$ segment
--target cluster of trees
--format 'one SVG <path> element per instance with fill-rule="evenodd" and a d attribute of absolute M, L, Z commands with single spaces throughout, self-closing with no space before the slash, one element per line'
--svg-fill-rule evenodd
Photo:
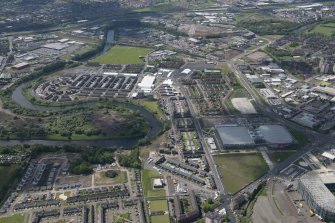
<path fill-rule="evenodd" d="M 74 174 L 88 174 L 92 173 L 94 164 L 104 164 L 111 163 L 115 162 L 114 154 L 116 149 L 111 147 L 105 147 L 89 146 L 85 147 L 80 145 L 69 145 L 56 146 L 36 145 L 28 145 L 6 146 L 0 146 L 0 154 L 12 154 L 24 152 L 29 153 L 32 158 L 35 158 L 44 153 L 55 153 L 59 152 L 76 153 L 80 154 L 80 158 L 76 160 L 71 164 L 70 168 L 70 172 Z"/>
<path fill-rule="evenodd" d="M 79 61 L 85 60 L 91 58 L 99 53 L 104 49 L 105 41 L 106 40 L 100 42 L 100 43 L 93 46 L 92 47 L 91 49 L 85 52 L 76 54 L 72 57 L 72 60 Z"/>
<path fill-rule="evenodd" d="M 0 185 L 0 204 L 5 199 L 7 194 L 8 194 L 8 191 L 12 185 L 13 182 L 15 182 L 15 180 L 19 178 L 19 177 L 23 172 L 21 165 L 17 164 L 1 164 L 0 167 L 1 176 L 3 177 L 2 182 Z"/>
<path fill-rule="evenodd" d="M 99 147 L 89 147 L 87 148 L 79 149 L 80 150 L 81 158 L 76 160 L 71 164 L 70 168 L 70 172 L 73 174 L 91 174 L 93 171 L 93 164 L 104 164 L 111 163 L 115 162 L 114 155 L 115 149 L 113 148 Z M 78 150 L 78 148 L 74 149 Z"/>
<path fill-rule="evenodd" d="M 43 138 L 47 136 L 47 133 L 43 130 L 45 129 L 41 128 L 37 125 L 29 125 L 24 128 L 13 126 L 15 125 L 9 125 L 5 126 L 0 126 L 0 139 L 4 139 L 9 140 L 13 138 L 22 140 L 26 139 L 37 138 Z"/>
<path fill-rule="evenodd" d="M 220 205 L 220 202 L 218 201 L 214 201 L 210 198 L 208 199 L 202 204 L 202 208 L 205 213 L 212 211 Z"/>
<path fill-rule="evenodd" d="M 114 178 L 119 175 L 119 171 L 111 170 L 109 170 L 105 172 L 104 175 L 109 178 Z"/>
<path fill-rule="evenodd" d="M 286 50 L 278 49 L 270 47 L 268 47 L 266 48 L 266 52 L 267 52 L 271 55 L 272 55 L 277 58 L 284 57 L 292 56 L 291 52 Z"/>
<path fill-rule="evenodd" d="M 1 39 L 0 42 L 0 55 L 4 56 L 5 55 L 9 52 L 9 43 L 8 39 Z"/>
<path fill-rule="evenodd" d="M 239 22 L 238 25 L 242 27 L 246 28 L 259 35 L 287 35 L 291 33 L 294 29 L 295 30 L 305 24 L 299 24 L 294 22 L 282 20 L 270 19 L 259 20 L 251 19 L 247 19 Z"/>
<path fill-rule="evenodd" d="M 120 154 L 118 157 L 118 161 L 121 166 L 132 168 L 140 169 L 141 167 L 141 162 L 139 158 L 139 149 L 137 148 L 130 150 L 130 154 Z"/>
<path fill-rule="evenodd" d="M 142 27 L 151 28 L 163 31 L 170 34 L 178 37 L 179 36 L 189 36 L 186 33 L 182 32 L 177 29 L 171 28 L 166 26 L 165 24 L 161 23 L 155 24 L 143 23 L 140 25 L 144 26 Z"/>
<path fill-rule="evenodd" d="M 179 69 L 184 63 L 183 59 L 176 57 L 170 57 L 163 60 L 157 59 L 152 62 L 152 64 L 153 64 L 157 67 L 173 69 Z"/>
<path fill-rule="evenodd" d="M 97 135 L 102 134 L 100 130 L 95 128 L 91 123 L 92 119 L 92 112 L 84 112 L 79 114 L 71 115 L 61 115 L 55 118 L 56 119 L 51 119 L 49 120 L 51 121 L 46 124 L 46 131 L 51 134 L 59 134 L 62 136 L 72 138 L 70 137 L 74 134 L 83 134 L 88 136 L 93 135 Z"/>
<path fill-rule="evenodd" d="M 87 162 L 80 160 L 76 160 L 76 161 L 72 163 L 70 167 L 70 172 L 73 174 L 81 175 L 80 174 L 86 175 L 91 174 L 93 173 L 93 169 L 91 164 Z"/>

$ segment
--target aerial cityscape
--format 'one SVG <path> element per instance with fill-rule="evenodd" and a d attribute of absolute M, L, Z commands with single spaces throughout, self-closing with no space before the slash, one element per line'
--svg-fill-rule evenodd
<path fill-rule="evenodd" d="M 0 1 L 0 223 L 296 223 L 335 223 L 335 0 L 4 0 Z"/>

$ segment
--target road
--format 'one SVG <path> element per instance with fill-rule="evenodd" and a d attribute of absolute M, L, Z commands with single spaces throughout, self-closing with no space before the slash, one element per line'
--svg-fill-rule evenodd
<path fill-rule="evenodd" d="M 252 51 L 247 52 L 232 59 L 231 61 L 227 62 L 228 65 L 243 86 L 248 92 L 252 98 L 258 106 L 262 113 L 269 117 L 273 118 L 277 120 L 286 126 L 300 131 L 304 133 L 309 139 L 313 143 L 306 146 L 298 150 L 295 154 L 291 156 L 287 159 L 274 167 L 269 173 L 271 175 L 276 175 L 280 173 L 280 172 L 302 156 L 315 148 L 321 148 L 326 144 L 335 142 L 335 138 L 333 133 L 325 134 L 320 133 L 299 125 L 289 120 L 285 119 L 273 112 L 271 106 L 265 102 L 263 98 L 258 94 L 254 90 L 253 86 L 246 80 L 244 76 L 236 66 L 235 64 L 236 60 L 242 57 L 254 52 L 267 46 L 270 42 L 266 45 L 258 48 Z"/>
<path fill-rule="evenodd" d="M 226 210 L 229 218 L 232 223 L 236 222 L 236 219 L 229 206 L 228 206 L 230 202 L 230 197 L 225 191 L 221 180 L 220 177 L 219 171 L 218 171 L 214 161 L 213 157 L 210 152 L 210 150 L 205 137 L 202 130 L 199 120 L 188 95 L 184 90 L 182 86 L 181 87 L 179 82 L 178 81 L 178 86 L 183 95 L 186 99 L 191 115 L 192 115 L 196 130 L 203 147 L 205 153 L 213 175 L 218 189 L 220 193 L 222 196 L 224 207 Z"/>
<path fill-rule="evenodd" d="M 263 114 L 278 121 L 284 125 L 290 128 L 298 130 L 304 133 L 313 143 L 310 144 L 304 147 L 299 150 L 293 155 L 284 161 L 279 164 L 275 165 L 269 172 L 260 179 L 261 180 L 280 174 L 280 172 L 298 159 L 302 156 L 310 151 L 315 148 L 321 148 L 325 145 L 331 143 L 335 143 L 335 138 L 333 134 L 322 134 L 306 128 L 295 123 L 280 116 L 273 112 L 271 106 L 265 102 L 265 100 L 257 93 L 255 91 L 253 87 L 245 78 L 236 65 L 237 60 L 247 55 L 257 51 L 266 47 L 272 42 L 268 40 L 268 44 L 264 45 L 253 50 L 249 51 L 237 56 L 229 61 L 227 61 L 228 66 L 234 73 L 236 77 L 248 92 L 259 108 Z M 190 99 L 182 87 L 178 85 L 181 91 L 185 97 L 187 101 L 190 111 L 194 119 L 195 126 L 207 157 L 219 191 L 220 191 L 223 196 L 225 207 L 228 212 L 229 219 L 234 219 L 235 222 L 235 217 L 227 205 L 230 201 L 231 198 L 236 196 L 231 196 L 226 193 L 223 186 L 220 176 L 219 172 L 216 167 L 215 163 L 211 154 L 204 135 L 196 113 L 190 100 Z M 252 187 L 253 183 L 249 186 Z M 240 193 L 236 194 L 239 195 Z"/>

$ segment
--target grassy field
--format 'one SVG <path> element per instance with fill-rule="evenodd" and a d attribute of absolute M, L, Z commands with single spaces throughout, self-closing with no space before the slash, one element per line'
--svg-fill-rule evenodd
<path fill-rule="evenodd" d="M 235 89 L 232 94 L 231 94 L 229 98 L 231 99 L 236 98 L 250 98 L 250 96 L 247 91 L 243 88 L 237 88 L 239 89 Z"/>
<path fill-rule="evenodd" d="M 254 50 L 259 46 L 255 45 L 251 45 L 246 49 L 252 51 L 250 50 Z"/>
<path fill-rule="evenodd" d="M 288 129 L 289 131 L 292 135 L 298 142 L 299 146 L 298 144 L 297 147 L 294 149 L 298 149 L 301 148 L 305 146 L 310 142 L 307 136 L 303 133 L 294 129 L 290 129 L 290 128 Z"/>
<path fill-rule="evenodd" d="M 148 197 L 153 196 L 165 196 L 165 194 L 166 194 L 164 189 L 154 189 L 153 186 L 153 181 L 155 178 L 159 178 L 163 177 L 159 174 L 155 172 L 148 170 L 144 169 L 142 175 L 142 181 L 143 185 L 144 195 Z"/>
<path fill-rule="evenodd" d="M 158 118 L 162 120 L 165 119 L 164 116 L 162 109 L 161 109 L 158 101 L 142 101 L 144 102 L 140 102 L 140 105 L 144 107 L 152 113 L 156 115 Z"/>
<path fill-rule="evenodd" d="M 0 220 L 1 223 L 22 223 L 24 219 L 24 215 L 20 214 L 15 214 L 17 215 L 13 215 L 9 217 L 1 217 Z"/>
<path fill-rule="evenodd" d="M 114 223 L 124 223 L 131 222 L 130 213 L 123 213 L 125 214 L 114 215 L 114 219 L 117 219 L 112 222 Z"/>
<path fill-rule="evenodd" d="M 93 62 L 97 62 L 103 64 L 144 64 L 143 60 L 138 57 L 142 56 L 146 56 L 153 50 L 149 48 L 132 47 L 122 46 L 114 46 L 104 54 L 92 60 Z"/>
<path fill-rule="evenodd" d="M 106 173 L 104 170 L 103 172 L 99 172 L 94 174 L 95 181 L 95 185 L 98 186 L 105 185 L 120 184 L 127 183 L 128 181 L 127 172 L 125 171 L 115 171 L 119 174 L 116 177 L 112 178 L 110 178 L 105 175 Z"/>
<path fill-rule="evenodd" d="M 310 30 L 306 32 L 309 34 L 320 34 L 329 37 L 333 37 L 331 36 L 335 35 L 335 22 L 327 22 L 329 23 L 325 23 L 319 24 L 314 27 Z"/>
<path fill-rule="evenodd" d="M 227 64 L 222 64 L 217 66 L 216 67 L 216 68 L 221 69 L 224 74 L 229 73 L 231 73 L 231 70 Z"/>
<path fill-rule="evenodd" d="M 170 220 L 168 215 L 159 215 L 157 216 L 152 216 L 150 217 L 151 223 L 170 223 Z"/>
<path fill-rule="evenodd" d="M 268 171 L 268 167 L 260 153 L 248 153 L 242 154 L 244 153 L 239 154 L 235 153 L 236 154 L 227 154 L 214 156 L 214 160 L 220 172 L 224 187 L 230 194 L 234 194 L 251 182 L 260 177 Z"/>
<path fill-rule="evenodd" d="M 279 163 L 283 161 L 295 153 L 297 151 L 283 151 L 281 152 L 273 152 L 270 156 L 271 160 L 276 163 Z"/>
<path fill-rule="evenodd" d="M 152 212 L 164 211 L 168 211 L 168 205 L 166 200 L 165 199 L 163 200 L 153 200 L 149 201 L 149 205 Z"/>

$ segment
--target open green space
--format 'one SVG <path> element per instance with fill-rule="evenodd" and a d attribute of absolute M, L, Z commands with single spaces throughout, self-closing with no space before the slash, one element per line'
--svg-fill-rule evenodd
<path fill-rule="evenodd" d="M 231 73 L 231 70 L 227 64 L 221 64 L 215 67 L 222 70 L 224 74 Z"/>
<path fill-rule="evenodd" d="M 122 46 L 116 45 L 109 50 L 104 54 L 92 60 L 92 62 L 97 62 L 103 64 L 144 64 L 144 62 L 142 58 L 139 57 L 145 57 L 153 50 L 149 48 Z"/>
<path fill-rule="evenodd" d="M 250 96 L 246 90 L 247 89 L 242 88 L 238 88 L 237 90 L 236 88 L 230 96 L 230 99 L 237 98 L 250 98 Z"/>
<path fill-rule="evenodd" d="M 168 205 L 166 200 L 164 199 L 160 200 L 150 200 L 149 203 L 150 208 L 151 212 L 169 211 L 168 210 Z"/>
<path fill-rule="evenodd" d="M 157 12 L 161 12 L 159 13 L 166 12 L 174 12 L 179 11 L 182 9 L 172 2 L 168 0 L 163 0 L 165 1 L 159 1 L 158 3 L 154 4 L 149 7 L 134 9 L 133 12 L 140 13 Z"/>
<path fill-rule="evenodd" d="M 273 162 L 278 163 L 279 163 L 285 160 L 296 152 L 297 151 L 277 151 L 279 152 L 275 151 L 277 152 L 272 152 L 270 156 L 270 158 Z"/>
<path fill-rule="evenodd" d="M 20 168 L 20 166 L 16 164 L 12 164 L 8 166 L 0 166 L 0 180 L 1 178 L 0 185 L 0 202 L 4 199 L 10 186 L 13 182 L 17 176 L 19 172 Z"/>
<path fill-rule="evenodd" d="M 122 214 L 114 215 L 114 219 L 113 223 L 126 223 L 131 222 L 130 213 L 124 213 Z"/>
<path fill-rule="evenodd" d="M 95 180 L 94 181 L 96 186 L 104 185 L 119 184 L 127 183 L 128 181 L 127 172 L 125 171 L 115 170 L 116 176 L 112 178 L 111 178 L 106 175 L 106 171 L 99 172 L 94 175 Z"/>
<path fill-rule="evenodd" d="M 170 220 L 168 215 L 158 215 L 156 216 L 151 216 L 150 219 L 151 223 L 170 223 Z"/>
<path fill-rule="evenodd" d="M 270 14 L 263 12 L 265 11 L 260 11 L 258 12 L 247 12 L 241 13 L 236 19 L 238 27 L 239 26 L 246 28 L 259 35 L 279 35 L 288 34 L 302 25 L 302 24 L 290 21 L 290 20 L 272 18 L 274 17 Z"/>
<path fill-rule="evenodd" d="M 265 174 L 268 170 L 268 167 L 261 154 L 259 153 L 235 153 L 231 154 L 227 154 L 217 155 L 213 157 L 215 162 L 217 166 L 225 188 L 230 194 L 234 194 L 244 187 L 248 184 Z"/>
<path fill-rule="evenodd" d="M 17 214 L 7 217 L 0 217 L 0 222 L 3 223 L 22 223 L 24 219 L 24 215 L 22 214 Z"/>
<path fill-rule="evenodd" d="M 158 101 L 142 101 L 144 102 L 140 102 L 140 105 L 144 107 L 149 111 L 154 114 L 160 119 L 166 119 L 163 117 L 165 117 L 163 112 Z"/>
<path fill-rule="evenodd" d="M 147 123 L 141 115 L 128 109 L 105 104 L 106 108 L 98 107 L 98 106 L 90 108 L 79 108 L 76 110 L 62 112 L 65 114 L 56 114 L 46 118 L 25 118 L 19 119 L 9 115 L 8 116 L 0 119 L 0 139 L 45 139 L 58 141 L 63 140 L 83 140 L 87 141 L 92 140 L 115 139 L 139 137 L 145 136 L 149 128 Z"/>
<path fill-rule="evenodd" d="M 246 49 L 252 51 L 250 50 L 254 50 L 259 46 L 255 45 L 251 45 Z"/>
<path fill-rule="evenodd" d="M 142 172 L 142 180 L 144 195 L 148 197 L 155 196 L 165 196 L 166 194 L 164 189 L 154 189 L 153 186 L 153 180 L 156 178 L 162 178 L 162 176 L 156 172 L 144 169 Z"/>
<path fill-rule="evenodd" d="M 324 22 L 326 23 L 322 23 L 315 26 L 311 29 L 307 31 L 307 34 L 318 34 L 329 37 L 335 36 L 335 22 Z"/>
<path fill-rule="evenodd" d="M 309 142 L 308 136 L 307 136 L 303 133 L 297 130 L 289 128 L 288 131 L 289 129 L 289 131 L 292 135 L 298 142 L 298 145 L 293 149 L 298 149 L 303 147 L 307 145 L 310 141 Z"/>

